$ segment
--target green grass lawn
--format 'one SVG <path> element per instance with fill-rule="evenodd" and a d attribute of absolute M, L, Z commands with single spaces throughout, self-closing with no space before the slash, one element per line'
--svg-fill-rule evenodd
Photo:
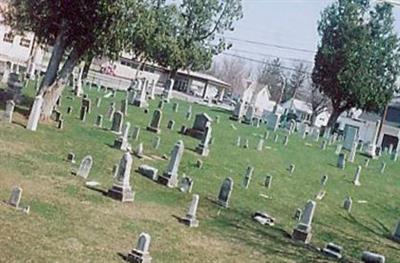
<path fill-rule="evenodd" d="M 94 108 L 84 124 L 79 119 L 80 98 L 73 100 L 69 91 L 65 91 L 61 107 L 65 121 L 63 130 L 58 130 L 55 123 L 40 124 L 36 133 L 25 130 L 27 107 L 19 105 L 16 110 L 13 124 L 0 123 L 0 200 L 8 200 L 12 186 L 18 185 L 23 188 L 22 204 L 31 206 L 31 213 L 27 215 L 0 203 L 0 262 L 119 262 L 134 247 L 141 232 L 148 232 L 152 238 L 150 250 L 154 262 L 332 262 L 315 250 L 330 241 L 344 246 L 345 259 L 341 262 L 358 262 L 363 249 L 385 254 L 387 262 L 400 262 L 400 245 L 388 239 L 400 217 L 400 163 L 395 163 L 385 156 L 387 166 L 384 175 L 379 173 L 381 160 L 372 160 L 367 168 L 363 168 L 360 187 L 353 186 L 352 181 L 357 165 L 364 162 L 365 157 L 357 155 L 355 164 L 348 164 L 345 170 L 336 169 L 335 145 L 330 146 L 324 151 L 310 138 L 303 141 L 298 134 L 291 134 L 288 147 L 283 147 L 283 130 L 278 143 L 274 143 L 272 131 L 262 152 L 255 151 L 257 144 L 266 129 L 253 127 L 229 121 L 229 112 L 194 104 L 192 121 L 186 120 L 185 115 L 189 104 L 180 100 L 179 113 L 172 112 L 172 103 L 164 105 L 160 148 L 156 150 L 151 147 L 156 135 L 145 129 L 159 100 L 151 101 L 148 115 L 142 109 L 130 106 L 126 120 L 141 128 L 139 141 L 129 141 L 134 148 L 143 141 L 145 155 L 158 155 L 169 154 L 174 144 L 181 139 L 185 142 L 185 150 L 179 171 L 195 179 L 192 193 L 201 195 L 198 212 L 199 228 L 191 229 L 179 223 L 176 217 L 184 216 L 191 200 L 191 196 L 155 183 L 133 171 L 131 177 L 131 185 L 136 193 L 134 203 L 120 203 L 84 186 L 84 180 L 71 174 L 72 166 L 65 161 L 68 151 L 77 155 L 77 166 L 84 155 L 93 155 L 94 164 L 88 179 L 100 182 L 103 191 L 112 186 L 112 166 L 121 159 L 123 153 L 111 147 L 116 136 L 105 129 L 96 128 L 94 124 L 97 114 L 104 114 L 103 126 L 108 129 L 111 125 L 105 115 L 109 104 L 115 100 L 118 110 L 125 93 L 118 93 L 116 98 L 102 99 L 101 107 Z M 296 225 L 293 216 L 297 208 L 301 208 L 321 190 L 320 179 L 325 174 L 329 175 L 325 198 L 317 203 L 313 225 L 313 237 L 310 247 L 293 242 L 289 236 Z M 214 141 L 208 157 L 200 157 L 193 150 L 200 141 L 178 134 L 181 124 L 191 128 L 195 113 L 206 112 L 212 117 L 220 116 L 221 122 L 212 124 Z M 229 176 L 233 178 L 234 186 L 229 209 L 221 209 L 213 203 L 223 179 Z M 250 218 L 257 209 L 275 217 L 277 222 L 274 227 L 261 226 Z M 134 157 L 134 170 L 143 163 L 157 167 L 162 172 L 169 162 L 158 160 L 140 160 Z M 242 187 L 243 177 L 249 164 L 255 168 L 252 180 L 247 190 Z M 341 207 L 343 200 L 349 194 L 353 200 L 352 214 L 348 214 Z M 236 136 L 249 140 L 250 149 L 236 147 Z M 272 188 L 268 190 L 262 185 L 267 174 L 273 175 Z M 86 89 L 94 107 L 96 97 L 105 94 Z M 167 129 L 167 121 L 176 120 L 174 132 Z M 294 174 L 289 176 L 287 169 L 291 163 L 297 165 Z M 201 170 L 195 166 L 197 159 L 203 159 L 204 166 Z M 72 115 L 66 115 L 67 106 L 73 106 Z M 26 95 L 32 98 L 34 91 L 28 88 Z M 357 203 L 363 199 L 368 203 Z"/>

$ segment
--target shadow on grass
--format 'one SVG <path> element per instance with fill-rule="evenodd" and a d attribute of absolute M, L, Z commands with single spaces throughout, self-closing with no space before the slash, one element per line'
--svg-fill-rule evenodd
<path fill-rule="evenodd" d="M 117 253 L 117 254 L 122 260 L 127 261 L 128 260 L 128 256 L 127 256 L 124 254 L 120 252 Z"/>
<path fill-rule="evenodd" d="M 89 189 L 100 193 L 104 196 L 107 196 L 108 192 L 105 190 L 91 186 L 85 186 Z"/>

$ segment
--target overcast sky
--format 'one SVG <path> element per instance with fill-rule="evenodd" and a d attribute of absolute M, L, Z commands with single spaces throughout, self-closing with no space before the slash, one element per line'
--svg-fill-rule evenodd
<path fill-rule="evenodd" d="M 290 59 L 282 60 L 285 65 L 290 67 L 296 62 L 292 59 L 301 59 L 312 63 L 319 39 L 317 32 L 317 23 L 320 17 L 321 12 L 326 6 L 335 1 L 331 0 L 243 0 L 244 18 L 236 24 L 236 28 L 234 32 L 230 32 L 226 34 L 233 46 L 231 50 L 224 52 L 227 54 L 237 55 L 258 60 L 263 60 L 263 54 L 272 56 L 276 56 Z M 396 29 L 400 36 L 400 6 L 394 8 L 396 19 Z M 298 49 L 297 51 L 273 47 L 276 46 L 283 46 Z M 228 55 L 221 55 L 216 58 L 220 59 Z M 261 42 L 257 44 L 248 42 Z"/>

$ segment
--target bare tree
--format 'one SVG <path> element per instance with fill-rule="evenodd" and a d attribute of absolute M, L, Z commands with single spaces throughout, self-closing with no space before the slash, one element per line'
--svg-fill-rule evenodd
<path fill-rule="evenodd" d="M 210 72 L 209 73 L 214 76 L 228 83 L 232 86 L 232 93 L 236 94 L 240 94 L 245 88 L 245 80 L 250 78 L 251 73 L 251 69 L 248 64 L 244 59 L 238 58 L 225 58 L 214 62 Z"/>
<path fill-rule="evenodd" d="M 327 110 L 331 107 L 331 103 L 329 98 L 325 95 L 321 93 L 318 87 L 312 84 L 311 86 L 310 84 L 311 89 L 310 92 L 309 101 L 311 104 L 312 110 L 313 112 L 311 116 L 311 124 L 314 124 L 318 115 Z"/>
<path fill-rule="evenodd" d="M 269 86 L 271 97 L 271 99 L 275 101 L 279 101 L 282 96 L 283 87 L 284 83 L 284 74 L 282 68 L 281 62 L 279 58 L 273 59 L 275 60 L 270 60 L 266 59 L 264 63 L 259 65 L 258 72 L 257 81 L 261 84 Z"/>
<path fill-rule="evenodd" d="M 294 70 L 290 76 L 290 78 L 286 86 L 283 96 L 282 101 L 286 101 L 291 99 L 292 98 L 296 98 L 298 93 L 300 92 L 300 90 L 304 89 L 306 84 L 309 77 L 307 72 L 309 68 L 301 62 L 299 63 L 294 65 Z"/>

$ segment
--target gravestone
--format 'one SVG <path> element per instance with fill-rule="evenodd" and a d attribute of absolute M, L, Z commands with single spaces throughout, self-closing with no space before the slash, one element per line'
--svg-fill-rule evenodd
<path fill-rule="evenodd" d="M 153 79 L 150 84 L 150 90 L 148 98 L 151 100 L 154 100 L 155 99 L 155 95 L 156 83 L 154 79 Z"/>
<path fill-rule="evenodd" d="M 72 113 L 73 109 L 72 105 L 71 107 L 70 105 L 67 109 L 67 113 L 68 115 Z"/>
<path fill-rule="evenodd" d="M 199 195 L 195 194 L 192 199 L 190 206 L 186 215 L 182 220 L 183 223 L 190 227 L 198 227 L 199 223 L 197 219 L 196 220 L 196 216 L 199 200 Z"/>
<path fill-rule="evenodd" d="M 269 131 L 265 131 L 264 134 L 263 138 L 264 140 L 268 140 L 270 134 Z"/>
<path fill-rule="evenodd" d="M 20 201 L 22 196 L 22 188 L 16 186 L 12 189 L 11 194 L 9 199 L 8 204 L 14 207 L 19 208 Z"/>
<path fill-rule="evenodd" d="M 115 111 L 115 104 L 113 101 L 109 106 L 108 110 L 107 111 L 107 116 L 110 121 L 111 121 L 114 115 Z"/>
<path fill-rule="evenodd" d="M 142 164 L 144 165 L 140 165 L 138 169 L 139 173 L 148 178 L 154 181 L 157 181 L 158 177 L 158 169 L 148 165 Z"/>
<path fill-rule="evenodd" d="M 97 115 L 96 122 L 96 126 L 100 128 L 102 128 L 103 120 L 103 115 Z"/>
<path fill-rule="evenodd" d="M 137 245 L 135 249 L 134 249 L 128 254 L 127 261 L 131 263 L 151 263 L 152 259 L 149 253 L 149 250 L 151 238 L 149 234 L 145 233 L 141 233 L 139 237 Z"/>
<path fill-rule="evenodd" d="M 114 179 L 117 177 L 119 168 L 119 164 L 114 164 L 112 170 L 112 174 Z"/>
<path fill-rule="evenodd" d="M 357 147 L 358 143 L 356 141 L 352 143 L 354 144 L 353 145 L 350 151 L 350 152 L 349 156 L 348 161 L 352 163 L 355 161 L 356 151 L 357 153 Z"/>
<path fill-rule="evenodd" d="M 57 128 L 61 130 L 63 129 L 64 121 L 63 119 L 60 119 L 57 124 Z"/>
<path fill-rule="evenodd" d="M 242 118 L 244 114 L 245 108 L 245 103 L 241 101 L 240 101 L 236 104 L 231 116 L 230 117 L 231 120 L 237 121 L 241 121 Z"/>
<path fill-rule="evenodd" d="M 338 155 L 341 153 L 343 146 L 340 144 L 339 143 L 336 147 L 335 154 Z"/>
<path fill-rule="evenodd" d="M 257 151 L 262 151 L 263 150 L 264 140 L 262 139 L 260 139 L 257 146 Z"/>
<path fill-rule="evenodd" d="M 194 123 L 192 128 L 188 129 L 187 128 L 186 135 L 188 135 L 198 139 L 202 139 L 206 131 L 207 127 L 210 127 L 212 122 L 212 119 L 205 113 L 201 113 L 196 115 Z"/>
<path fill-rule="evenodd" d="M 148 104 L 146 100 L 146 93 L 145 80 L 143 79 L 139 79 L 138 82 L 138 93 L 137 93 L 133 102 L 133 105 L 141 108 L 145 108 L 148 107 Z"/>
<path fill-rule="evenodd" d="M 355 141 L 356 143 L 358 140 L 358 135 L 359 131 L 358 127 L 353 126 L 349 125 L 346 124 L 344 128 L 344 136 L 343 147 L 348 150 L 351 150 Z"/>
<path fill-rule="evenodd" d="M 12 119 L 15 106 L 15 104 L 13 100 L 7 100 L 6 105 L 5 111 L 4 111 L 2 120 L 8 123 L 12 123 Z"/>
<path fill-rule="evenodd" d="M 289 140 L 289 136 L 285 135 L 283 142 L 283 145 L 286 147 L 288 144 Z"/>
<path fill-rule="evenodd" d="M 93 160 L 92 156 L 88 155 L 83 158 L 80 164 L 79 168 L 77 172 L 77 175 L 85 179 L 87 179 L 88 176 L 91 170 L 93 164 Z"/>
<path fill-rule="evenodd" d="M 174 129 L 175 121 L 173 120 L 169 120 L 167 126 L 167 127 L 169 130 L 173 130 Z"/>
<path fill-rule="evenodd" d="M 128 148 L 129 147 L 128 140 L 130 125 L 131 125 L 130 122 L 126 122 L 122 130 L 122 135 L 117 138 L 114 142 L 114 148 L 124 151 L 126 151 Z"/>
<path fill-rule="evenodd" d="M 267 115 L 267 127 L 275 132 L 276 132 L 279 126 L 279 122 L 280 122 L 281 115 L 277 113 L 271 113 Z"/>
<path fill-rule="evenodd" d="M 228 208 L 229 206 L 229 202 L 230 198 L 233 188 L 233 182 L 232 178 L 228 177 L 229 178 L 225 178 L 221 186 L 218 196 L 217 200 L 217 204 L 225 208 Z"/>
<path fill-rule="evenodd" d="M 114 113 L 112 121 L 111 131 L 115 133 L 119 134 L 121 133 L 124 117 L 123 113 L 120 111 L 118 111 Z"/>
<path fill-rule="evenodd" d="M 32 107 L 30 113 L 27 124 L 26 129 L 33 131 L 36 131 L 40 116 L 43 102 L 43 98 L 41 95 L 37 95 L 39 96 L 36 96 Z"/>
<path fill-rule="evenodd" d="M 275 134 L 274 139 L 275 144 L 279 139 L 279 134 Z"/>
<path fill-rule="evenodd" d="M 253 167 L 249 166 L 246 171 L 243 181 L 243 187 L 246 189 L 248 189 L 252 176 L 254 169 Z"/>
<path fill-rule="evenodd" d="M 134 128 L 133 126 L 133 130 L 131 136 L 131 137 L 134 141 L 138 141 L 140 133 L 140 129 L 141 130 L 139 126 L 135 126 Z"/>
<path fill-rule="evenodd" d="M 246 139 L 243 147 L 247 149 L 248 147 L 249 149 L 249 141 L 250 140 Z"/>
<path fill-rule="evenodd" d="M 160 127 L 162 117 L 162 113 L 161 110 L 158 109 L 154 111 L 152 119 L 148 127 L 147 126 L 147 130 L 154 132 L 158 134 L 161 132 Z"/>
<path fill-rule="evenodd" d="M 97 97 L 96 100 L 95 104 L 96 102 L 96 106 L 98 109 L 101 105 L 101 100 L 102 102 L 101 97 Z"/>
<path fill-rule="evenodd" d="M 357 168 L 353 181 L 353 184 L 356 186 L 360 186 L 361 184 L 359 180 L 360 178 L 362 167 L 359 165 Z"/>
<path fill-rule="evenodd" d="M 80 115 L 79 119 L 84 122 L 86 121 L 87 108 L 84 106 L 82 106 L 80 110 Z"/>
<path fill-rule="evenodd" d="M 91 100 L 87 98 L 83 98 L 82 101 L 81 107 L 85 107 L 86 109 L 86 113 L 89 114 L 91 113 Z"/>
<path fill-rule="evenodd" d="M 133 202 L 134 198 L 134 193 L 131 188 L 130 183 L 130 175 L 133 161 L 131 154 L 127 152 L 124 154 L 119 163 L 118 171 L 113 185 L 111 189 L 109 189 L 107 195 L 112 198 L 124 202 Z"/>
<path fill-rule="evenodd" d="M 346 161 L 346 154 L 344 153 L 340 153 L 338 157 L 337 167 L 341 169 L 345 169 Z"/>
<path fill-rule="evenodd" d="M 327 141 L 325 140 L 323 140 L 321 144 L 321 148 L 322 150 L 326 150 L 327 145 Z"/>
<path fill-rule="evenodd" d="M 160 145 L 161 139 L 161 138 L 157 136 L 157 138 L 156 136 L 154 140 L 153 147 L 154 149 L 158 149 Z"/>
<path fill-rule="evenodd" d="M 143 158 L 144 156 L 144 152 L 143 143 L 139 143 L 136 150 L 135 151 L 135 155 L 139 158 Z"/>
<path fill-rule="evenodd" d="M 369 165 L 370 159 L 368 158 L 366 158 L 364 162 L 364 166 L 366 169 Z"/>
<path fill-rule="evenodd" d="M 273 177 L 271 175 L 267 175 L 265 179 L 264 186 L 269 189 L 271 188 L 272 182 Z"/>
<path fill-rule="evenodd" d="M 67 156 L 67 161 L 73 164 L 77 163 L 76 162 L 75 158 L 75 154 L 71 152 L 69 152 Z"/>
<path fill-rule="evenodd" d="M 386 164 L 387 163 L 383 162 L 382 161 L 380 169 L 380 173 L 383 174 L 385 172 Z"/>
<path fill-rule="evenodd" d="M 196 167 L 200 169 L 203 167 L 203 161 L 199 159 L 196 161 Z"/>
<path fill-rule="evenodd" d="M 301 219 L 302 213 L 302 209 L 298 208 L 297 208 L 293 217 L 296 221 L 299 221 Z"/>
<path fill-rule="evenodd" d="M 164 107 L 164 101 L 162 100 L 160 100 L 158 104 L 158 109 L 162 110 Z"/>
<path fill-rule="evenodd" d="M 236 142 L 236 146 L 239 147 L 240 147 L 241 143 L 241 138 L 242 137 L 238 136 Z"/>
<path fill-rule="evenodd" d="M 123 113 L 124 116 L 127 116 L 128 114 L 128 101 L 126 99 L 122 99 L 124 100 L 121 100 L 121 108 L 120 108 L 122 113 Z"/>
<path fill-rule="evenodd" d="M 182 192 L 187 193 L 191 193 L 193 186 L 193 179 L 189 177 L 185 176 L 180 180 L 179 186 L 179 190 Z"/>
<path fill-rule="evenodd" d="M 290 164 L 289 168 L 288 171 L 289 169 L 289 173 L 291 176 L 294 172 L 295 168 L 295 164 Z"/>
<path fill-rule="evenodd" d="M 396 152 L 395 150 L 391 157 L 391 159 L 395 162 L 397 162 L 398 158 L 399 152 L 397 149 Z"/>
<path fill-rule="evenodd" d="M 179 140 L 175 145 L 171 153 L 171 157 L 167 169 L 163 174 L 163 175 L 158 177 L 160 178 L 158 179 L 160 183 L 169 187 L 172 188 L 176 187 L 178 183 L 178 171 L 181 160 L 183 155 L 184 149 L 184 144 L 182 140 Z"/>
<path fill-rule="evenodd" d="M 352 204 L 353 202 L 351 197 L 349 196 L 347 197 L 346 197 L 343 203 L 343 208 L 349 213 L 351 212 Z"/>
<path fill-rule="evenodd" d="M 165 84 L 164 89 L 162 94 L 162 98 L 166 101 L 169 102 L 169 101 L 172 97 L 172 92 L 174 84 L 174 79 L 168 79 Z"/>
<path fill-rule="evenodd" d="M 175 102 L 173 105 L 173 112 L 177 113 L 179 109 L 179 104 Z"/>
<path fill-rule="evenodd" d="M 315 210 L 316 205 L 316 201 L 309 200 L 306 205 L 303 211 L 303 213 L 299 222 L 297 226 L 293 231 L 292 238 L 295 240 L 300 241 L 306 244 L 310 242 L 312 236 L 311 229 L 312 231 L 312 226 L 311 226 Z"/>
<path fill-rule="evenodd" d="M 332 257 L 337 259 L 341 259 L 343 256 L 342 257 L 343 248 L 340 246 L 333 243 L 328 243 L 322 251 L 326 256 Z"/>
<path fill-rule="evenodd" d="M 321 186 L 326 186 L 328 179 L 328 175 L 323 175 L 321 179 Z"/>
<path fill-rule="evenodd" d="M 210 125 L 209 127 L 207 127 L 202 139 L 200 143 L 196 148 L 196 152 L 202 156 L 208 156 L 209 152 L 209 146 L 211 138 L 212 129 Z"/>
<path fill-rule="evenodd" d="M 250 124 L 251 124 L 254 117 L 255 111 L 255 107 L 253 105 L 249 105 L 247 109 L 244 117 L 243 123 Z"/>
<path fill-rule="evenodd" d="M 368 251 L 364 251 L 362 254 L 361 258 L 362 262 L 367 263 L 385 263 L 385 257 L 382 255 L 374 253 Z"/>

